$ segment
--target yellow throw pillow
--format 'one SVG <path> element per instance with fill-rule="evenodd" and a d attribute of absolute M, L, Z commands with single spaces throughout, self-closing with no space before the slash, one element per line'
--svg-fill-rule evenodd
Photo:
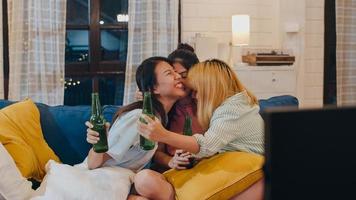
<path fill-rule="evenodd" d="M 164 173 L 164 175 L 169 182 L 174 186 L 177 200 L 189 200 L 193 199 L 198 200 L 207 200 L 205 199 L 213 200 L 228 199 L 243 191 L 263 177 L 262 167 L 264 160 L 262 156 L 255 154 L 240 152 L 228 152 L 216 155 L 208 159 L 204 159 L 191 169 L 187 170 L 170 170 Z"/>
<path fill-rule="evenodd" d="M 38 109 L 31 99 L 27 99 L 27 100 L 10 105 L 0 110 L 0 141 L 14 160 L 23 177 L 28 178 L 33 178 L 39 181 L 45 176 L 45 164 L 51 159 L 59 162 L 59 158 L 55 154 L 48 145 L 44 139 L 40 123 L 40 115 Z"/>

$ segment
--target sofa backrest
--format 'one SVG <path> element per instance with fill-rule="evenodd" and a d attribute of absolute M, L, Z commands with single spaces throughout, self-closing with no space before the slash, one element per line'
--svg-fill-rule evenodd
<path fill-rule="evenodd" d="M 91 106 L 50 106 L 40 103 L 36 103 L 40 113 L 40 121 L 43 134 L 46 141 L 63 163 L 73 165 L 82 162 L 87 155 L 91 145 L 86 142 L 86 127 L 84 123 L 89 120 L 91 113 Z M 120 106 L 103 106 L 103 113 L 107 121 L 111 123 L 112 117 Z M 0 100 L 0 109 L 16 102 Z"/>
<path fill-rule="evenodd" d="M 292 107 L 298 107 L 299 105 L 298 99 L 296 97 L 289 95 L 281 95 L 283 96 L 278 96 L 272 97 L 268 99 L 263 99 L 259 100 L 260 109 L 260 113 L 262 113 L 266 108 L 279 107 L 287 107 L 285 106 Z"/>
<path fill-rule="evenodd" d="M 91 114 L 91 110 L 90 106 L 50 106 L 43 104 L 37 103 L 40 113 L 40 118 L 43 135 L 49 145 L 61 160 L 64 163 L 73 165 L 82 162 L 87 155 L 91 145 L 86 142 L 86 127 L 84 123 L 89 120 Z M 297 98 L 287 95 L 269 98 L 265 100 L 259 100 L 261 111 L 262 113 L 266 108 L 286 106 L 298 106 L 298 102 Z M 111 122 L 113 116 L 120 106 L 106 105 L 108 106 L 103 106 L 103 113 L 107 121 Z M 0 109 L 14 103 L 6 100 L 0 100 Z"/>
<path fill-rule="evenodd" d="M 46 112 L 49 116 L 44 119 L 45 122 L 41 125 L 43 129 L 43 132 L 48 143 L 58 155 L 63 162 L 69 164 L 76 164 L 82 162 L 87 155 L 91 145 L 87 143 L 86 138 L 86 129 L 85 122 L 89 120 L 91 113 L 91 106 L 55 106 L 53 107 L 48 107 L 48 112 Z M 103 106 L 103 113 L 107 121 L 111 123 L 112 118 L 119 106 Z M 58 143 L 58 138 L 60 138 L 62 142 L 66 144 L 64 148 L 63 144 Z M 57 139 L 53 140 L 55 135 Z"/>

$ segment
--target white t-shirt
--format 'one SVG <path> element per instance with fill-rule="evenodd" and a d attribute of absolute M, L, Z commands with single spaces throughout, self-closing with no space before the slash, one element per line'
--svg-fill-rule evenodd
<path fill-rule="evenodd" d="M 130 169 L 136 172 L 144 167 L 150 161 L 154 154 L 158 146 L 157 142 L 154 149 L 147 151 L 140 148 L 140 137 L 137 128 L 137 121 L 142 113 L 142 109 L 136 109 L 131 111 L 124 114 L 117 119 L 112 126 L 108 134 L 108 143 L 109 149 L 107 153 L 113 158 L 105 162 L 104 166 L 119 166 L 125 168 Z"/>

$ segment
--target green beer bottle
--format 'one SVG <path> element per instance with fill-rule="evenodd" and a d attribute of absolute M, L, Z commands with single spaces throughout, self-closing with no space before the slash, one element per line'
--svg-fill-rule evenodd
<path fill-rule="evenodd" d="M 108 147 L 106 130 L 105 123 L 106 122 L 102 113 L 101 105 L 99 99 L 99 94 L 97 93 L 92 93 L 92 114 L 90 118 L 90 122 L 93 126 L 92 130 L 93 130 L 99 133 L 99 137 L 100 139 L 97 143 L 93 145 L 93 150 L 98 153 L 103 153 L 108 151 Z"/>
<path fill-rule="evenodd" d="M 193 135 L 192 130 L 192 120 L 190 116 L 189 115 L 185 115 L 185 119 L 183 131 L 183 134 L 187 136 L 191 136 Z"/>
<path fill-rule="evenodd" d="M 154 119 L 154 113 L 152 104 L 151 93 L 150 91 L 145 91 L 147 92 L 144 92 L 143 104 L 142 113 L 146 115 L 147 115 L 153 119 Z M 140 145 L 143 150 L 152 150 L 155 146 L 155 142 L 148 139 L 147 139 L 141 135 L 140 136 Z M 141 116 L 139 120 L 144 123 L 147 123 Z"/>
<path fill-rule="evenodd" d="M 190 136 L 192 136 L 193 135 L 192 130 L 192 118 L 187 114 L 186 113 L 185 118 L 183 130 L 183 135 Z M 188 169 L 191 169 L 194 165 L 194 161 L 195 161 L 194 157 L 190 157 L 189 160 L 189 164 L 188 164 L 184 166 Z"/>

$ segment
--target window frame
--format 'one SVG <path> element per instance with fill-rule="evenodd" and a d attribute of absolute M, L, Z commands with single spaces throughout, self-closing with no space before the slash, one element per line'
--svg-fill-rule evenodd
<path fill-rule="evenodd" d="M 325 0 L 324 13 L 324 67 L 323 94 L 323 105 L 337 105 L 337 85 L 336 80 L 337 82 L 336 75 L 336 42 L 337 44 L 336 37 L 336 9 L 334 0 Z"/>
<path fill-rule="evenodd" d="M 7 0 L 3 0 L 2 3 L 3 21 L 3 64 L 4 68 L 3 72 L 4 82 L 4 99 L 8 100 L 9 88 L 9 48 L 8 29 L 8 21 Z"/>
<path fill-rule="evenodd" d="M 94 78 L 98 76 L 103 77 L 107 77 L 115 75 L 121 75 L 125 74 L 126 65 L 126 61 L 102 61 L 101 58 L 100 46 L 101 38 L 101 30 L 128 30 L 128 22 L 120 22 L 116 24 L 99 24 L 100 18 L 100 1 L 96 0 L 87 0 L 90 8 L 89 15 L 89 24 L 82 24 L 78 25 L 66 24 L 66 31 L 71 30 L 87 30 L 89 35 L 89 61 L 77 63 L 73 62 L 69 63 L 65 62 L 65 76 L 68 77 L 72 76 L 81 77 L 89 77 Z"/>

